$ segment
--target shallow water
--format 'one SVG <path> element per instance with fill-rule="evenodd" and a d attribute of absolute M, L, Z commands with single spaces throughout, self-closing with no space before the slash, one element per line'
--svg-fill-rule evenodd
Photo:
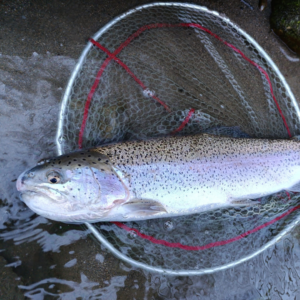
<path fill-rule="evenodd" d="M 64 88 L 80 50 L 74 49 L 67 43 L 63 53 L 70 53 L 69 57 L 45 53 L 47 48 L 36 45 L 37 53 L 32 51 L 32 45 L 22 54 L 19 49 L 12 50 L 14 54 L 8 52 L 4 44 L 0 58 L 0 141 L 0 180 L 0 233 L 1 276 L 0 299 L 97 299 L 299 299 L 300 273 L 300 229 L 296 228 L 273 247 L 251 260 L 234 268 L 209 275 L 189 277 L 171 277 L 148 273 L 131 267 L 116 259 L 92 238 L 83 226 L 68 225 L 51 221 L 34 214 L 20 201 L 15 186 L 16 177 L 28 167 L 33 166 L 39 159 L 55 155 L 56 149 L 54 142 L 60 101 Z M 218 1 L 213 1 L 210 7 L 226 14 L 250 33 L 267 51 L 286 77 L 298 101 L 300 100 L 300 88 L 298 84 L 300 77 L 299 64 L 290 61 L 281 54 L 276 38 L 268 32 L 267 13 L 262 14 L 238 1 L 234 1 L 226 6 Z M 96 26 L 86 23 L 92 35 L 101 25 L 92 13 Z M 115 6 L 119 14 L 135 4 L 128 3 L 121 6 Z M 106 7 L 106 14 L 104 18 L 108 22 L 110 8 Z M 256 20 L 254 25 L 247 25 L 248 20 Z M 37 24 L 28 22 L 32 28 L 38 28 Z M 7 40 L 5 45 L 12 47 L 11 40 Z M 49 49 L 53 53 L 57 53 L 56 48 Z M 255 1 L 248 1 L 255 8 Z M 27 34 L 33 41 L 35 36 Z M 80 43 L 85 44 L 81 35 Z M 54 45 L 55 37 L 50 37 Z M 60 16 L 60 23 L 65 17 Z M 16 38 L 21 31 L 17 31 Z"/>

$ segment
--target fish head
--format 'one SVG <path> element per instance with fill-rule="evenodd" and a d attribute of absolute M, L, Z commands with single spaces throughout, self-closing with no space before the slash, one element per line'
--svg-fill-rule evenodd
<path fill-rule="evenodd" d="M 77 223 L 83 222 L 87 220 L 95 222 L 106 218 L 105 217 L 114 206 L 126 201 L 127 192 L 127 188 L 114 169 L 108 157 L 91 150 L 87 150 L 60 156 L 56 158 L 44 160 L 36 166 L 22 173 L 17 180 L 17 189 L 21 194 L 21 198 L 31 210 L 47 218 L 58 221 Z"/>

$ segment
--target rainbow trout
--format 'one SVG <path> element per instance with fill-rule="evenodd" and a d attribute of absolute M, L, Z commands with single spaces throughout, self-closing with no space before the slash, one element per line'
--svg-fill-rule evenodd
<path fill-rule="evenodd" d="M 283 190 L 300 192 L 300 142 L 293 140 L 277 140 L 230 138 L 204 134 L 185 137 L 174 137 L 143 141 L 133 141 L 109 145 L 69 154 L 46 160 L 39 165 L 21 174 L 17 181 L 17 188 L 20 192 L 22 200 L 36 213 L 53 220 L 73 223 L 107 221 L 129 221 L 191 214 L 222 207 L 249 204 L 251 200 Z"/>

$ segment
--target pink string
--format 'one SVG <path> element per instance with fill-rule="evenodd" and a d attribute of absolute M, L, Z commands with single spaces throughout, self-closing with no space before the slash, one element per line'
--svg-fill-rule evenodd
<path fill-rule="evenodd" d="M 208 29 L 198 24 L 192 23 L 169 24 L 161 23 L 153 24 L 146 25 L 142 27 L 133 34 L 124 42 L 112 53 L 98 43 L 97 48 L 98 47 L 108 55 L 108 56 L 100 68 L 97 75 L 94 83 L 88 95 L 85 105 L 84 110 L 84 114 L 81 127 L 79 134 L 79 140 L 78 142 L 79 148 L 82 148 L 82 143 L 83 135 L 88 115 L 89 106 L 96 89 L 99 83 L 101 77 L 103 73 L 109 62 L 113 59 L 119 63 L 140 85 L 145 90 L 145 86 L 134 75 L 125 64 L 120 61 L 116 56 L 118 54 L 133 40 L 146 30 L 157 28 L 187 27 L 196 28 L 202 30 L 206 32 L 224 44 L 232 49 L 239 54 L 247 61 L 254 66 L 260 70 L 267 80 L 269 85 L 271 94 L 280 115 L 286 128 L 289 137 L 292 137 L 291 133 L 285 118 L 274 94 L 272 84 L 268 74 L 263 68 L 256 63 L 250 59 L 240 50 L 231 44 L 221 38 L 217 35 L 212 32 Z M 156 100 L 161 104 L 169 111 L 170 111 L 166 104 L 155 96 L 151 97 Z"/>
<path fill-rule="evenodd" d="M 171 134 L 175 134 L 177 132 L 181 131 L 185 126 L 188 122 L 195 111 L 195 110 L 193 107 L 189 112 L 185 119 L 182 123 L 178 128 L 171 132 Z"/>
<path fill-rule="evenodd" d="M 206 32 L 220 41 L 224 44 L 232 49 L 236 52 L 240 54 L 244 59 L 257 68 L 263 73 L 267 80 L 269 85 L 271 94 L 276 106 L 285 126 L 287 131 L 290 138 L 292 137 L 291 133 L 285 118 L 274 94 L 272 84 L 268 74 L 267 73 L 264 69 L 255 62 L 250 59 L 240 50 L 231 44 L 221 38 L 217 35 L 213 33 L 209 30 L 205 28 L 198 24 L 190 23 L 182 23 L 181 26 L 186 27 L 192 27 L 200 29 Z"/>

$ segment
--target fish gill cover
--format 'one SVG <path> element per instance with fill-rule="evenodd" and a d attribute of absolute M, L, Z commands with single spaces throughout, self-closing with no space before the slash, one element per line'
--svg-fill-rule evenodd
<path fill-rule="evenodd" d="M 67 86 L 62 105 L 57 136 L 57 144 L 59 155 L 80 148 L 87 148 L 107 143 L 135 139 L 142 139 L 173 134 L 211 133 L 241 137 L 270 138 L 288 138 L 300 133 L 299 121 L 300 113 L 294 97 L 280 72 L 270 58 L 256 42 L 236 25 L 217 13 L 195 5 L 176 3 L 155 3 L 136 8 L 113 20 L 92 37 L 80 58 Z M 283 192 L 260 200 L 262 205 L 250 207 L 222 209 L 196 215 L 166 219 L 114 224 L 105 223 L 94 226 L 121 256 L 141 263 L 146 266 L 182 273 L 199 274 L 230 266 L 234 262 L 240 262 L 261 250 L 297 223 L 298 195 Z"/>

